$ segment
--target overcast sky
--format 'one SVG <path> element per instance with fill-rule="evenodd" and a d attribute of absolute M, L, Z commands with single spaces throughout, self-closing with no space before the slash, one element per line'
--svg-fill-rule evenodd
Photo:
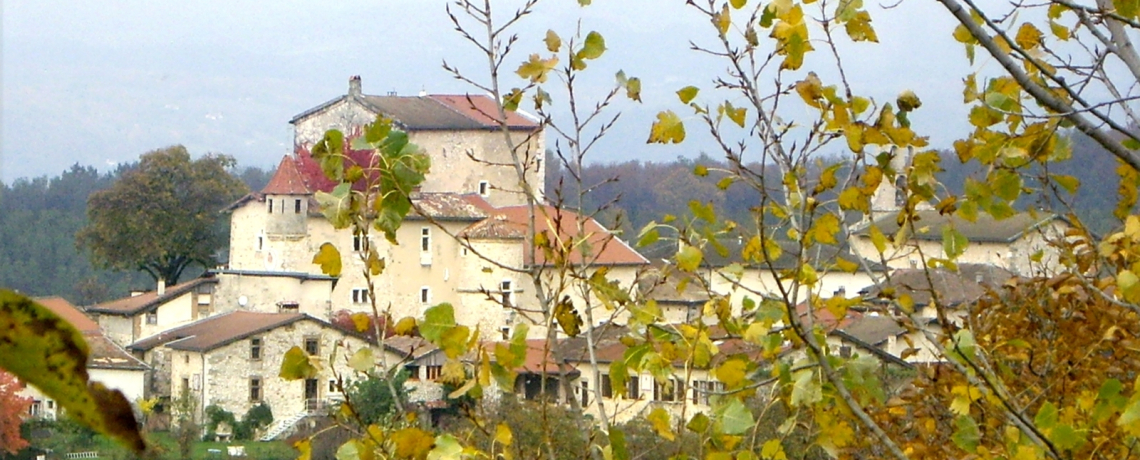
<path fill-rule="evenodd" d="M 183 143 L 194 155 L 215 151 L 235 156 L 241 165 L 272 167 L 292 148 L 290 120 L 293 115 L 345 93 L 349 75 L 362 75 L 365 94 L 463 93 L 473 90 L 448 76 L 439 65 L 445 60 L 472 72 L 485 72 L 480 61 L 452 29 L 444 12 L 444 0 L 247 1 L 243 0 L 147 1 L 5 0 L 2 5 L 2 119 L 0 147 L 0 180 L 57 174 L 76 162 L 105 170 L 156 148 Z M 667 147 L 644 144 L 654 113 L 671 108 L 685 115 L 672 92 L 686 85 L 706 86 L 723 65 L 686 50 L 689 39 L 710 44 L 709 26 L 680 0 L 594 0 L 594 5 L 581 11 L 574 0 L 546 0 L 528 23 L 520 48 L 541 50 L 540 33 L 549 28 L 569 32 L 581 15 L 584 29 L 603 32 L 610 50 L 592 67 L 599 69 L 588 88 L 604 89 L 618 68 L 643 80 L 643 104 L 621 102 L 622 120 L 592 159 L 596 161 L 666 161 L 715 149 L 696 133 L 693 142 Z M 844 49 L 856 92 L 889 103 L 903 89 L 914 89 L 926 104 L 911 118 L 917 131 L 931 135 L 935 146 L 945 146 L 966 133 L 960 81 L 968 69 L 961 47 L 950 38 L 954 23 L 935 3 L 907 0 L 898 8 L 872 13 L 882 45 L 853 45 Z"/>

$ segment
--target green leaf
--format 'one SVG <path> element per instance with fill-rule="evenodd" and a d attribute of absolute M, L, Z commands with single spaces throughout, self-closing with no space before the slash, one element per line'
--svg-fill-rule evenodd
<path fill-rule="evenodd" d="M 665 144 L 682 142 L 685 138 L 685 132 L 684 125 L 680 118 L 671 110 L 657 113 L 657 120 L 652 125 L 650 134 L 647 143 L 658 143 Z"/>
<path fill-rule="evenodd" d="M 695 414 L 686 425 L 687 429 L 695 433 L 702 434 L 706 432 L 710 426 L 710 419 L 703 413 Z"/>
<path fill-rule="evenodd" d="M 956 429 L 952 436 L 953 443 L 961 449 L 969 453 L 975 453 L 980 440 L 980 431 L 975 421 L 971 418 L 967 416 L 959 416 L 955 421 Z"/>
<path fill-rule="evenodd" d="M 689 104 L 697 95 L 699 91 L 698 87 L 692 86 L 686 86 L 676 92 L 680 100 L 684 104 Z"/>
<path fill-rule="evenodd" d="M 1080 186 L 1080 181 L 1076 177 L 1068 175 L 1049 174 L 1049 177 L 1056 183 L 1066 190 L 1069 194 L 1075 194 Z"/>
<path fill-rule="evenodd" d="M 807 404 L 813 404 L 822 400 L 822 389 L 819 381 L 811 370 L 800 370 L 793 374 L 794 383 L 793 385 L 790 404 L 795 407 L 801 406 Z"/>
<path fill-rule="evenodd" d="M 145 448 L 131 405 L 119 391 L 108 389 L 100 382 L 90 382 L 86 367 L 89 349 L 81 333 L 70 323 L 28 298 L 10 291 L 0 289 L 0 368 L 5 369 L 25 383 L 35 386 L 49 398 L 55 400 L 68 416 L 97 431 L 111 436 L 136 453 L 142 453 Z"/>
<path fill-rule="evenodd" d="M 470 330 L 467 326 L 459 325 L 444 330 L 437 345 L 439 346 L 448 358 L 455 359 L 467 352 L 467 346 Z"/>
<path fill-rule="evenodd" d="M 765 460 L 786 460 L 787 458 L 779 438 L 773 438 L 764 443 L 761 449 L 761 458 Z"/>
<path fill-rule="evenodd" d="M 366 373 L 373 369 L 375 366 L 375 361 L 371 347 L 365 347 L 360 349 L 349 358 L 348 363 L 349 367 L 359 372 Z"/>
<path fill-rule="evenodd" d="M 628 452 L 624 432 L 615 427 L 611 427 L 608 436 L 610 443 L 611 452 L 614 460 L 630 460 L 630 456 Z"/>
<path fill-rule="evenodd" d="M 1071 425 L 1065 424 L 1061 424 L 1052 429 L 1048 437 L 1060 450 L 1070 450 L 1075 449 L 1086 441 L 1083 434 L 1074 429 Z"/>
<path fill-rule="evenodd" d="M 969 243 L 968 239 L 955 228 L 951 226 L 943 226 L 942 239 L 944 253 L 948 259 L 955 259 L 964 253 Z"/>
<path fill-rule="evenodd" d="M 317 191 L 313 196 L 319 204 L 322 213 L 336 229 L 343 229 L 348 227 L 352 223 L 353 199 L 351 184 L 347 183 L 341 183 L 334 188 L 332 192 Z"/>
<path fill-rule="evenodd" d="M 283 358 L 279 373 L 280 377 L 286 380 L 295 380 L 312 378 L 316 376 L 319 369 L 310 362 L 310 356 L 298 346 L 294 346 L 286 352 Z"/>
<path fill-rule="evenodd" d="M 446 331 L 456 326 L 453 306 L 448 303 L 442 303 L 426 310 L 424 320 L 419 327 L 421 335 L 426 339 L 433 343 L 438 344 Z"/>
<path fill-rule="evenodd" d="M 751 428 L 755 423 L 751 412 L 738 398 L 725 398 L 727 401 L 719 413 L 719 418 L 721 430 L 724 434 L 733 435 L 739 435 L 744 433 Z"/>
<path fill-rule="evenodd" d="M 693 246 L 685 244 L 676 255 L 677 266 L 681 270 L 688 272 L 693 272 L 697 270 L 702 262 L 703 256 L 702 252 L 697 248 Z"/>
<path fill-rule="evenodd" d="M 434 446 L 427 456 L 427 460 L 460 460 L 464 458 L 463 453 L 463 448 L 458 439 L 452 435 L 447 433 L 443 433 L 436 437 Z"/>
<path fill-rule="evenodd" d="M 1046 401 L 1041 407 L 1035 417 L 1034 422 L 1038 429 L 1047 432 L 1055 427 L 1058 420 L 1059 413 L 1056 407 L 1051 403 L 1053 402 Z"/>
<path fill-rule="evenodd" d="M 342 270 L 342 262 L 339 250 L 331 243 L 326 242 L 321 245 L 319 251 L 312 259 L 312 263 L 320 265 L 323 274 L 333 277 L 339 277 Z"/>
<path fill-rule="evenodd" d="M 604 38 L 601 34 L 595 31 L 592 31 L 588 33 L 582 48 L 576 55 L 579 59 L 589 60 L 598 58 L 603 54 L 606 49 Z"/>

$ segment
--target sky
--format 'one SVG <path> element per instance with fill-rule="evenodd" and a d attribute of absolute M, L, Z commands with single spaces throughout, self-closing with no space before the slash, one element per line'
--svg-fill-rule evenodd
<path fill-rule="evenodd" d="M 155 149 L 182 143 L 194 154 L 221 153 L 236 157 L 240 166 L 271 167 L 292 150 L 292 128 L 287 121 L 295 115 L 345 93 L 349 76 L 361 75 L 365 94 L 465 93 L 477 91 L 442 70 L 444 60 L 472 75 L 486 75 L 485 61 L 455 32 L 445 12 L 445 0 L 341 0 L 335 1 L 163 0 L 7 0 L 2 3 L 2 34 L 0 38 L 0 180 L 10 183 L 18 178 L 56 175 L 76 163 L 105 170 Z M 512 71 L 529 53 L 542 51 L 541 36 L 550 28 L 567 37 L 578 27 L 603 33 L 609 50 L 588 69 L 581 93 L 589 100 L 611 87 L 618 69 L 643 80 L 642 104 L 622 99 L 610 109 L 622 116 L 588 159 L 592 161 L 666 161 L 708 153 L 715 156 L 716 147 L 673 93 L 686 85 L 708 87 L 725 64 L 688 49 L 690 41 L 710 45 L 715 37 L 708 23 L 681 0 L 594 0 L 592 7 L 579 8 L 576 0 L 544 0 L 519 30 L 518 50 L 508 66 Z M 903 90 L 915 90 L 925 105 L 910 118 L 917 132 L 930 136 L 934 147 L 946 147 L 969 132 L 961 99 L 961 79 L 970 70 L 961 46 L 952 40 L 953 20 L 933 2 L 906 0 L 888 11 L 869 4 L 881 44 L 846 44 L 840 49 L 856 93 L 889 103 Z M 657 111 L 675 109 L 689 123 L 690 140 L 680 145 L 646 145 L 645 140 Z M 804 69 L 814 68 L 828 81 L 829 72 L 810 57 Z M 502 12 L 517 7 L 519 1 L 495 1 Z M 554 92 L 555 102 L 565 105 L 563 96 Z"/>

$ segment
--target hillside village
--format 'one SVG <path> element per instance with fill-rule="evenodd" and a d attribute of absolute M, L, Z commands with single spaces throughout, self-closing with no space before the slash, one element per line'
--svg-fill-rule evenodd
<path fill-rule="evenodd" d="M 72 305 L 59 297 L 40 301 L 76 325 L 92 346 L 92 377 L 124 392 L 129 399 L 156 398 L 167 401 L 185 392 L 196 401 L 200 416 L 209 405 L 242 415 L 261 402 L 271 407 L 276 420 L 261 436 L 262 440 L 282 436 L 308 415 L 320 414 L 343 399 L 335 384 L 338 377 L 354 373 L 342 357 L 373 342 L 373 336 L 333 325 L 333 317 L 344 312 L 372 314 L 374 303 L 395 319 L 422 316 L 427 308 L 442 303 L 453 304 L 457 322 L 478 330 L 484 344 L 506 340 L 519 322 L 529 323 L 528 354 L 514 388 L 499 389 L 532 399 L 544 396 L 592 411 L 595 389 L 612 400 L 610 416 L 623 421 L 654 408 L 708 410 L 709 396 L 724 388 L 709 369 L 696 369 L 667 383 L 648 375 L 632 376 L 623 396 L 616 397 L 607 366 L 626 352 L 621 338 L 630 332 L 624 314 L 611 314 L 580 296 L 567 298 L 575 307 L 597 309 L 592 332 L 597 368 L 593 368 L 585 340 L 548 330 L 535 310 L 539 294 L 527 274 L 508 267 L 552 266 L 542 252 L 529 251 L 527 193 L 542 200 L 551 193 L 543 188 L 545 144 L 540 124 L 523 113 L 511 113 L 502 125 L 491 115 L 496 102 L 482 95 L 366 95 L 359 77 L 350 78 L 347 93 L 292 117 L 297 154 L 282 158 L 269 184 L 226 207 L 230 222 L 229 262 L 192 280 L 93 305 Z M 804 291 L 798 311 L 826 329 L 829 344 L 843 355 L 868 354 L 888 364 L 906 367 L 938 359 L 922 331 L 940 328 L 930 305 L 936 292 L 944 306 L 966 306 L 1012 277 L 1049 275 L 1059 261 L 1047 242 L 1062 235 L 1069 222 L 1057 216 L 1028 212 L 997 222 L 986 215 L 971 223 L 930 210 L 920 211 L 922 229 L 897 250 L 880 256 L 869 228 L 894 235 L 898 198 L 891 184 L 883 184 L 872 200 L 874 220 L 851 224 L 849 242 L 810 259 L 824 261 L 844 260 L 861 268 L 850 273 L 820 269 L 817 294 L 858 300 L 841 318 L 808 308 Z M 305 156 L 328 128 L 354 133 L 378 116 L 388 117 L 431 156 L 432 172 L 412 199 L 413 212 L 399 229 L 397 246 L 378 236 L 336 231 L 323 214 L 314 194 L 329 187 Z M 700 282 L 682 282 L 662 275 L 660 259 L 674 256 L 668 251 L 640 251 L 589 217 L 550 204 L 539 207 L 536 233 L 587 240 L 589 249 L 570 262 L 601 270 L 640 300 L 654 299 L 667 323 L 684 324 L 700 317 L 715 320 L 706 307 L 710 293 L 728 296 L 734 309 L 750 297 L 776 292 L 799 258 L 790 252 L 766 265 L 741 259 L 743 241 L 726 241 L 728 257 L 709 253 L 698 271 Z M 387 338 L 379 364 L 407 368 L 414 400 L 429 410 L 445 397 L 438 381 L 445 358 L 432 345 L 414 337 Z M 317 377 L 294 383 L 277 377 L 283 355 L 295 346 L 316 357 L 341 349 Z M 943 228 L 950 226 L 970 241 L 958 260 L 958 270 L 923 270 L 918 253 L 938 258 L 943 252 Z M 907 295 L 926 322 L 909 329 L 892 319 L 888 288 L 894 296 Z M 342 276 L 325 275 L 312 258 L 326 242 L 347 253 Z M 762 359 L 756 346 L 722 331 L 713 336 L 719 349 Z M 369 289 L 364 264 L 352 252 L 375 250 L 388 264 Z M 503 125 L 524 142 L 522 164 L 516 166 L 500 132 Z M 37 395 L 33 416 L 55 417 L 53 402 Z M 904 171 L 909 154 L 901 150 L 894 158 L 896 170 Z M 547 351 L 542 340 L 552 334 L 559 340 Z M 517 180 L 516 167 L 525 172 L 526 181 Z"/>

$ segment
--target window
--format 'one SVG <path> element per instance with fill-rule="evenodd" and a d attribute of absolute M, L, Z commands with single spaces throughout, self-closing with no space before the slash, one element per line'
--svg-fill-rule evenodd
<path fill-rule="evenodd" d="M 608 374 L 601 374 L 600 377 L 602 396 L 608 398 L 612 398 L 613 394 L 612 387 L 612 383 Z"/>
<path fill-rule="evenodd" d="M 485 197 L 489 195 L 489 183 L 486 181 L 480 181 L 478 187 L 479 196 L 480 195 Z"/>
<path fill-rule="evenodd" d="M 295 213 L 297 214 L 301 213 L 302 206 L 302 202 L 299 198 L 295 200 L 295 205 L 294 210 L 295 208 Z"/>
<path fill-rule="evenodd" d="M 408 380 L 416 381 L 420 380 L 420 366 L 410 364 L 405 366 L 405 370 L 407 371 L 408 375 Z"/>
<path fill-rule="evenodd" d="M 154 312 L 150 312 L 146 313 L 146 324 L 151 325 L 156 325 L 157 323 L 157 313 L 156 311 Z"/>
<path fill-rule="evenodd" d="M 430 287 L 423 286 L 425 287 L 421 287 L 420 294 L 420 300 L 421 304 L 426 305 L 430 304 L 431 300 L 431 296 Z"/>
<path fill-rule="evenodd" d="M 852 349 L 850 346 L 844 345 L 839 347 L 839 351 L 840 357 L 845 358 L 850 358 L 852 354 Z"/>
<path fill-rule="evenodd" d="M 426 367 L 426 380 L 433 381 L 437 380 L 441 377 L 442 369 L 442 365 L 431 365 Z"/>
<path fill-rule="evenodd" d="M 710 399 L 710 393 L 724 392 L 724 387 L 723 383 L 714 381 L 693 381 L 692 403 L 697 404 L 709 405 Z"/>
<path fill-rule="evenodd" d="M 430 249 L 430 227 L 422 227 L 421 230 L 421 252 L 428 252 Z"/>
<path fill-rule="evenodd" d="M 257 239 L 257 250 L 259 250 L 259 251 L 264 249 L 264 237 L 262 236 L 258 236 Z"/>
<path fill-rule="evenodd" d="M 352 291 L 352 302 L 355 304 L 368 304 L 370 299 L 369 292 L 367 288 L 353 288 Z"/>
<path fill-rule="evenodd" d="M 261 385 L 262 383 L 260 377 L 252 377 L 249 381 L 249 398 L 251 402 L 257 402 L 261 401 L 262 394 L 261 392 L 262 388 Z"/>
<path fill-rule="evenodd" d="M 52 400 L 47 400 L 46 403 L 47 409 L 54 409 L 54 401 Z"/>
<path fill-rule="evenodd" d="M 503 341 L 509 340 L 510 334 L 510 327 L 503 327 L 500 329 L 502 340 L 505 340 Z"/>
<path fill-rule="evenodd" d="M 184 376 L 181 380 L 182 383 L 181 390 L 184 393 L 188 393 L 190 390 L 190 379 L 185 377 Z"/>
<path fill-rule="evenodd" d="M 581 404 L 583 408 L 589 405 L 590 390 L 589 389 L 587 380 L 582 380 L 580 389 L 581 393 Z"/>
<path fill-rule="evenodd" d="M 299 311 L 299 303 L 296 301 L 284 301 L 278 303 L 279 311 L 287 313 L 295 313 Z"/>
<path fill-rule="evenodd" d="M 355 234 L 353 238 L 353 250 L 358 252 L 365 248 L 364 240 L 364 236 L 360 234 Z"/>
<path fill-rule="evenodd" d="M 269 199 L 267 200 L 268 208 L 268 213 L 271 214 L 272 214 L 273 210 L 273 199 Z"/>
<path fill-rule="evenodd" d="M 260 360 L 262 356 L 262 339 L 258 338 L 250 339 L 250 360 Z"/>
<path fill-rule="evenodd" d="M 684 389 L 684 381 L 680 380 L 671 380 L 665 383 L 654 382 L 654 392 L 653 399 L 657 401 L 675 402 L 679 402 L 683 401 L 685 392 Z"/>
<path fill-rule="evenodd" d="M 185 353 L 183 356 L 184 360 L 184 364 L 189 364 L 190 358 L 189 353 Z"/>
<path fill-rule="evenodd" d="M 337 393 L 338 391 L 336 385 L 336 380 L 329 380 L 328 392 L 331 393 Z"/>
<path fill-rule="evenodd" d="M 627 393 L 626 395 L 627 399 L 635 400 L 640 398 L 640 379 L 637 375 L 632 375 L 628 377 L 627 386 Z"/>
<path fill-rule="evenodd" d="M 307 354 L 314 356 L 319 355 L 320 351 L 320 339 L 317 337 L 309 337 L 304 339 L 304 348 Z"/>
<path fill-rule="evenodd" d="M 513 300 L 512 302 L 513 295 L 512 288 L 512 284 L 510 280 L 505 280 L 500 283 L 501 303 L 504 308 L 513 308 Z"/>

